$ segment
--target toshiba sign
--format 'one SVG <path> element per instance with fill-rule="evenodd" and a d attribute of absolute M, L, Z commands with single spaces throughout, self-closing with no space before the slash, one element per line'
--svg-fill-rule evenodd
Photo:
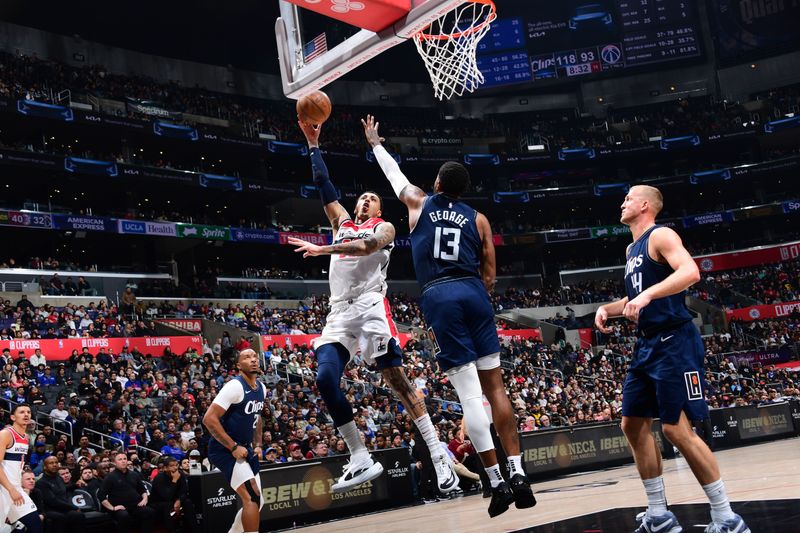
<path fill-rule="evenodd" d="M 202 330 L 202 320 L 198 319 L 158 319 L 157 322 L 165 324 L 194 333 L 200 333 Z"/>

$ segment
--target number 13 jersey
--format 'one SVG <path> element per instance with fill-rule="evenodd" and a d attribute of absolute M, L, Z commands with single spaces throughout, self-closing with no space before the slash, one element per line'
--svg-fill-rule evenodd
<path fill-rule="evenodd" d="M 413 258 L 417 280 L 423 291 L 434 281 L 474 277 L 480 278 L 480 260 L 482 244 L 476 221 L 477 211 L 462 201 L 448 197 L 442 194 L 437 194 L 427 198 L 417 223 L 410 236 Z"/>

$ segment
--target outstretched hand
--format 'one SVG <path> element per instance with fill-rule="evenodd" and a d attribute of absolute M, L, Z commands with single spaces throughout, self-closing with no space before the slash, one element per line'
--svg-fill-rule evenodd
<path fill-rule="evenodd" d="M 364 129 L 365 135 L 368 143 L 373 147 L 380 145 L 386 139 L 379 135 L 378 131 L 379 123 L 375 121 L 375 117 L 371 115 L 367 115 L 366 120 L 361 118 L 361 122 Z"/>
<path fill-rule="evenodd" d="M 313 256 L 325 255 L 321 246 L 319 246 L 307 241 L 293 237 L 289 237 L 287 241 L 289 244 L 298 247 L 294 250 L 296 253 L 303 252 L 303 257 L 305 258 Z"/>
<path fill-rule="evenodd" d="M 307 140 L 309 147 L 319 147 L 319 138 L 321 130 L 321 124 L 314 125 L 304 122 L 298 117 L 298 124 L 300 128 Z"/>

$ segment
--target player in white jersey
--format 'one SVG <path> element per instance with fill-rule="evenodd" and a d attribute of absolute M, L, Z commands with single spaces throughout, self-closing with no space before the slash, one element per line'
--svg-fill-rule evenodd
<path fill-rule="evenodd" d="M 26 434 L 26 430 L 31 418 L 31 408 L 26 404 L 17 404 L 12 411 L 11 418 L 13 424 L 0 430 L 0 531 L 2 531 L 7 518 L 11 524 L 18 521 L 24 524 L 30 533 L 42 533 L 43 527 L 37 508 L 28 495 L 23 490 L 21 485 L 24 462 L 29 448 L 29 443 Z"/>
<path fill-rule="evenodd" d="M 337 428 L 342 435 L 351 453 L 351 458 L 342 475 L 332 487 L 333 492 L 344 492 L 379 476 L 383 470 L 381 464 L 374 461 L 362 441 L 353 419 L 352 406 L 341 391 L 340 383 L 346 363 L 358 353 L 369 364 L 374 364 L 414 419 L 431 452 L 440 491 L 444 494 L 458 489 L 458 479 L 449 456 L 441 453 L 435 431 L 424 402 L 406 376 L 402 366 L 402 353 L 397 330 L 386 297 L 386 274 L 396 231 L 392 224 L 381 219 L 382 200 L 374 192 L 366 192 L 358 198 L 353 220 L 339 201 L 319 149 L 320 127 L 299 122 L 300 127 L 308 141 L 315 184 L 319 189 L 325 212 L 334 230 L 334 243 L 327 246 L 320 246 L 298 239 L 288 240 L 305 257 L 331 254 L 330 267 L 331 308 L 324 330 L 314 344 L 318 364 L 317 385 Z"/>

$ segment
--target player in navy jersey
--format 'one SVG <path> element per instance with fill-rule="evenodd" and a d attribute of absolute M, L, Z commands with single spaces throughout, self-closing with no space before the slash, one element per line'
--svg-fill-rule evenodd
<path fill-rule="evenodd" d="M 531 507 L 536 503 L 521 462 L 519 438 L 511 405 L 503 383 L 500 369 L 499 344 L 492 305 L 488 293 L 494 288 L 496 268 L 491 228 L 486 217 L 458 199 L 469 186 L 469 175 L 465 167 L 455 162 L 447 162 L 440 168 L 431 197 L 409 182 L 395 161 L 382 146 L 377 123 L 369 114 L 362 122 L 366 137 L 378 162 L 398 197 L 408 208 L 414 266 L 422 292 L 421 305 L 434 345 L 435 354 L 440 367 L 448 376 L 461 402 L 471 441 L 478 452 L 491 483 L 492 495 L 489 511 L 491 518 L 505 512 L 513 500 L 519 509 Z M 490 431 L 490 421 L 483 406 L 483 394 L 490 403 L 495 425 L 506 453 L 511 478 L 507 484 L 502 477 Z"/>
<path fill-rule="evenodd" d="M 600 307 L 596 312 L 595 325 L 601 332 L 611 333 L 606 324 L 609 316 L 621 315 L 637 324 L 638 338 L 623 389 L 622 428 L 631 446 L 636 464 L 648 498 L 648 510 L 636 517 L 641 522 L 635 533 L 676 533 L 683 531 L 674 514 L 667 510 L 660 452 L 652 434 L 653 417 L 660 417 L 664 435 L 679 449 L 710 500 L 712 521 L 706 529 L 706 533 L 746 533 L 750 531 L 740 516 L 732 512 L 714 455 L 703 440 L 694 433 L 690 421 L 708 418 L 708 408 L 704 396 L 703 342 L 685 304 L 686 290 L 700 279 L 699 269 L 674 230 L 656 224 L 655 220 L 664 205 L 660 190 L 649 186 L 633 186 L 621 206 L 621 222 L 630 227 L 633 239 L 626 252 L 625 282 L 627 297 Z"/>
<path fill-rule="evenodd" d="M 237 365 L 241 374 L 226 383 L 219 392 L 203 418 L 203 422 L 212 436 L 208 448 L 208 458 L 225 476 L 242 501 L 242 507 L 237 514 L 229 533 L 257 533 L 259 529 L 259 513 L 262 506 L 259 458 L 261 454 L 262 430 L 262 411 L 266 396 L 266 387 L 257 378 L 260 372 L 259 357 L 253 349 L 245 349 L 238 353 Z"/>

